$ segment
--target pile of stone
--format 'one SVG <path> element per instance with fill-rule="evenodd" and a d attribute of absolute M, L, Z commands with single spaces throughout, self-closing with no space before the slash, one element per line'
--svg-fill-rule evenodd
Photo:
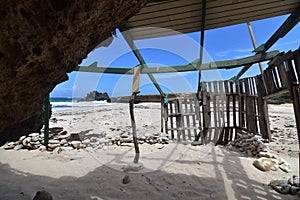
<path fill-rule="evenodd" d="M 27 136 L 22 136 L 18 141 L 12 142 L 7 142 L 2 148 L 7 150 L 11 149 L 18 150 L 22 149 L 35 150 L 46 151 L 44 150 L 61 152 L 63 150 L 81 149 L 82 148 L 90 147 L 94 149 L 101 149 L 105 146 L 111 145 L 126 146 L 133 145 L 133 140 L 132 135 L 126 134 L 128 133 L 123 133 L 115 137 L 90 137 L 86 136 L 82 139 L 78 133 L 72 133 L 70 134 L 61 127 L 50 128 L 48 147 L 47 150 L 44 141 L 44 133 L 32 133 Z M 155 133 L 151 134 L 147 133 L 141 136 L 137 137 L 139 144 L 147 143 L 152 145 L 153 144 L 169 144 L 169 139 L 166 134 L 160 133 Z"/>
<path fill-rule="evenodd" d="M 268 171 L 273 170 L 271 171 L 276 171 L 279 169 L 287 173 L 291 171 L 291 167 L 289 163 L 287 163 L 284 159 L 280 158 L 277 158 L 277 156 L 269 152 L 261 152 L 257 155 L 261 158 L 256 159 L 253 163 L 254 166 L 259 169 L 263 171 Z"/>
<path fill-rule="evenodd" d="M 300 196 L 300 191 L 299 178 L 297 175 L 293 175 L 293 176 L 289 178 L 285 178 L 280 180 L 272 180 L 269 184 L 272 188 L 278 192 L 283 194 L 287 194 L 298 195 L 299 198 Z"/>
<path fill-rule="evenodd" d="M 21 136 L 18 141 L 12 142 L 8 142 L 2 147 L 6 150 L 12 149 L 17 150 L 23 149 L 34 150 L 39 149 L 37 150 L 43 151 L 47 150 L 52 151 L 56 149 L 61 152 L 61 148 L 66 149 L 77 149 L 84 148 L 87 146 L 86 145 L 82 143 L 77 133 L 70 134 L 66 131 L 64 131 L 62 127 L 53 127 L 55 128 L 50 128 L 49 132 L 48 149 L 46 147 L 44 143 L 44 133 L 32 133 L 27 136 Z"/>
<path fill-rule="evenodd" d="M 262 142 L 262 138 L 259 136 L 255 135 L 252 133 L 237 133 L 236 136 L 235 141 L 231 142 L 231 146 L 233 146 L 237 148 L 242 152 L 246 153 L 247 155 L 251 157 L 256 156 L 261 152 L 266 152 L 267 150 L 267 149 L 266 145 Z"/>
<path fill-rule="evenodd" d="M 152 133 L 154 134 L 148 133 L 143 134 L 145 135 L 141 135 L 137 137 L 138 143 L 140 144 L 147 143 L 152 145 L 155 144 L 169 144 L 169 139 L 166 134 L 162 133 Z M 126 134 L 122 134 L 111 139 L 112 144 L 116 144 L 116 145 L 120 146 L 125 143 L 133 143 L 133 139 L 132 136 L 129 135 L 125 133 Z"/>

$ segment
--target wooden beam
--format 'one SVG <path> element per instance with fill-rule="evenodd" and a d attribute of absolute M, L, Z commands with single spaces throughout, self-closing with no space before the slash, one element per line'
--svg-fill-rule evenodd
<path fill-rule="evenodd" d="M 254 50 L 255 52 L 260 53 L 265 53 L 268 49 L 272 47 L 273 44 L 277 42 L 280 38 L 284 37 L 299 21 L 300 19 L 300 4 L 296 9 L 285 21 L 276 31 L 269 39 L 268 41 Z M 252 65 L 253 64 L 247 64 L 249 65 L 245 65 L 239 73 L 235 76 L 230 79 L 232 80 L 236 80 L 240 78 Z"/>
<path fill-rule="evenodd" d="M 278 55 L 280 51 L 272 51 L 272 52 L 260 54 L 243 58 L 232 60 L 219 61 L 207 63 L 201 65 L 200 70 L 226 69 L 230 69 L 243 66 L 249 64 L 266 61 L 271 59 Z M 141 74 L 158 73 L 184 72 L 193 71 L 197 71 L 196 67 L 198 60 L 186 65 L 182 65 L 166 67 L 148 67 L 142 69 Z M 89 66 L 79 66 L 75 67 L 74 71 L 86 72 L 97 73 L 123 74 L 132 75 L 134 70 L 131 68 L 121 68 L 101 67 L 97 67 L 93 64 Z"/>
<path fill-rule="evenodd" d="M 143 70 L 143 68 L 148 68 L 146 62 L 142 56 L 140 52 L 134 43 L 134 41 L 129 31 L 125 32 L 122 33 L 122 34 L 124 38 L 130 47 L 132 51 L 135 55 L 136 57 L 139 61 L 141 66 L 141 70 Z M 162 90 L 152 73 L 147 73 L 148 76 L 152 82 L 155 87 L 162 96 L 165 96 L 165 94 Z"/>
<path fill-rule="evenodd" d="M 268 41 L 257 48 L 256 47 L 255 52 L 265 52 L 275 43 L 281 38 L 285 36 L 293 27 L 297 25 L 300 20 L 300 4 L 296 9 L 285 21 L 276 31 L 268 40 Z"/>

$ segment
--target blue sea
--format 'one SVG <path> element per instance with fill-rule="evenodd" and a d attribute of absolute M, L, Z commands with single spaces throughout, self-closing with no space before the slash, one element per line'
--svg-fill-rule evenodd
<path fill-rule="evenodd" d="M 86 107 L 96 107 L 100 106 L 111 105 L 111 103 L 107 103 L 106 101 L 82 101 L 78 102 L 78 100 L 81 98 L 61 98 L 51 97 L 50 100 L 50 102 L 52 106 L 52 111 L 54 112 L 68 110 L 75 108 Z"/>

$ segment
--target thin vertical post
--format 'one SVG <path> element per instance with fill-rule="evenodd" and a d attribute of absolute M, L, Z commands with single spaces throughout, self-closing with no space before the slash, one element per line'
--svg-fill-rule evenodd
<path fill-rule="evenodd" d="M 47 148 L 48 148 L 49 136 L 49 120 L 50 114 L 49 110 L 50 106 L 49 98 L 49 94 L 48 94 L 45 99 L 44 102 L 44 143 L 46 147 Z"/>
<path fill-rule="evenodd" d="M 138 163 L 140 153 L 137 139 L 136 130 L 136 124 L 134 116 L 134 104 L 136 93 L 134 93 L 131 98 L 129 102 L 130 113 L 132 129 L 133 137 L 133 139 L 135 150 L 136 155 L 135 153 L 134 163 Z"/>
<path fill-rule="evenodd" d="M 256 41 L 254 35 L 252 27 L 250 23 L 251 22 L 247 22 L 248 29 L 251 37 L 252 43 L 255 50 L 257 47 Z M 259 64 L 259 66 L 262 77 L 263 84 L 267 95 L 268 95 L 268 91 L 267 89 L 265 80 L 264 75 L 263 67 L 261 62 L 257 63 Z"/>
<path fill-rule="evenodd" d="M 203 62 L 203 53 L 204 43 L 204 39 L 205 33 L 204 35 L 205 29 L 206 11 L 206 0 L 202 0 L 202 10 L 201 27 L 200 44 L 200 53 L 199 62 L 198 62 L 196 67 L 198 71 L 198 81 L 197 98 L 199 99 L 201 88 L 201 72 L 200 68 Z"/>

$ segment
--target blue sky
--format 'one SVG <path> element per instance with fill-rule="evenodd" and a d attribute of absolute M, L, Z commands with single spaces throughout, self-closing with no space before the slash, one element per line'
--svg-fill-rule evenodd
<path fill-rule="evenodd" d="M 166 66 L 183 65 L 193 61 L 199 57 L 199 44 L 200 32 L 183 35 L 178 35 L 153 39 L 140 40 L 135 41 L 149 67 L 154 66 Z M 90 91 L 95 90 L 102 92 L 106 92 L 111 96 L 116 96 L 131 95 L 132 75 L 101 74 L 81 72 L 73 72 L 69 74 L 69 80 L 58 85 L 51 93 L 51 97 L 83 97 Z M 233 59 L 254 55 L 251 40 L 246 23 L 205 31 L 205 38 L 204 47 L 205 51 L 204 58 L 204 63 L 215 61 Z M 98 62 L 98 66 L 104 67 L 120 67 L 131 68 L 135 66 L 139 63 L 120 33 L 117 31 L 117 35 L 109 47 L 100 47 L 91 52 L 85 60 L 79 65 L 88 66 L 94 62 Z M 196 72 L 191 72 L 179 73 L 175 72 L 166 74 L 156 74 L 154 75 L 160 84 L 164 92 L 189 92 L 196 91 L 198 78 Z M 251 22 L 257 45 L 264 43 L 276 30 L 284 21 L 289 15 Z M 274 50 L 286 51 L 299 49 L 300 44 L 300 26 L 298 23 L 285 37 L 280 39 L 269 51 Z M 203 80 L 213 80 L 228 79 L 237 74 L 240 68 L 229 70 L 221 70 L 203 71 Z M 142 74 L 140 85 L 141 94 L 156 94 L 158 93 L 147 76 Z M 252 76 L 259 74 L 259 66 L 256 64 L 245 73 L 243 77 Z M 266 67 L 266 62 L 263 66 Z"/>

